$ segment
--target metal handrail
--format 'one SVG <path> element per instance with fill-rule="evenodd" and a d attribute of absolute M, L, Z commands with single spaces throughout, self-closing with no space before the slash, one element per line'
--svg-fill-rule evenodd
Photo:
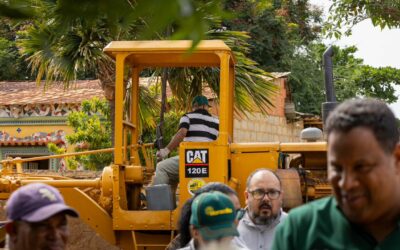
<path fill-rule="evenodd" d="M 75 156 L 81 155 L 85 155 L 101 153 L 106 153 L 113 152 L 115 148 L 107 148 L 105 149 L 89 150 L 87 151 L 68 153 L 56 155 L 41 156 L 37 157 L 25 158 L 21 158 L 17 157 L 17 158 L 1 160 L 0 164 L 6 165 L 4 164 L 12 164 L 28 162 L 35 161 L 61 158 Z M 143 143 L 141 144 L 131 145 L 126 148 L 135 148 L 137 149 L 141 147 L 153 147 L 153 143 Z"/>
<path fill-rule="evenodd" d="M 114 148 L 108 148 L 106 149 L 102 149 L 85 151 L 81 152 L 68 153 L 64 154 L 56 155 L 43 156 L 28 158 L 21 158 L 7 159 L 0 161 L 1 164 L 17 163 L 21 163 L 26 162 L 43 160 L 50 159 L 61 158 L 75 156 L 80 155 L 84 155 L 102 153 L 113 152 L 114 150 Z"/>

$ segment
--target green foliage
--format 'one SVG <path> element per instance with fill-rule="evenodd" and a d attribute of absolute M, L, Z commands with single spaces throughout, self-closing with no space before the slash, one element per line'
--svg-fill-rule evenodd
<path fill-rule="evenodd" d="M 80 78 L 94 78 L 96 73 L 100 70 L 107 68 L 106 63 L 110 64 L 110 68 L 112 65 L 111 60 L 101 51 L 108 41 L 95 27 L 85 27 L 81 25 L 74 27 L 62 34 L 59 31 L 58 25 L 48 24 L 48 20 L 44 19 L 42 23 L 39 21 L 29 26 L 22 32 L 18 44 L 21 48 L 21 52 L 28 60 L 33 71 L 37 71 L 36 80 L 40 81 L 45 79 L 48 84 L 53 81 L 62 81 L 68 86 L 69 82 Z"/>
<path fill-rule="evenodd" d="M 79 163 L 75 158 L 76 157 L 67 157 L 69 158 L 64 158 L 66 165 L 67 169 L 74 170 L 78 169 Z M 64 147 L 58 147 L 56 144 L 52 143 L 48 143 L 48 145 L 47 146 L 49 151 L 53 153 L 58 155 L 66 153 L 66 148 Z"/>
<path fill-rule="evenodd" d="M 222 32 L 210 32 L 209 36 L 213 37 L 215 39 L 223 39 L 228 46 L 232 49 L 236 61 L 235 74 L 235 83 L 234 106 L 236 113 L 243 114 L 243 111 L 254 111 L 254 107 L 257 107 L 262 113 L 267 114 L 269 107 L 273 106 L 270 97 L 276 94 L 276 86 L 271 81 L 264 78 L 270 76 L 269 74 L 259 67 L 257 62 L 247 56 L 249 49 L 248 37 L 245 33 L 236 31 L 226 31 Z M 212 89 L 214 89 L 216 93 L 219 93 L 219 86 L 215 86 L 211 85 Z M 215 84 L 216 82 L 211 79 L 207 81 Z"/>
<path fill-rule="evenodd" d="M 24 19 L 32 17 L 36 14 L 34 14 L 35 11 L 29 3 L 31 1 L 22 0 L 18 0 L 4 1 L 4 0 L 0 2 L 0 17 L 7 17 L 15 19 Z"/>
<path fill-rule="evenodd" d="M 172 109 L 165 113 L 165 119 L 163 129 L 163 145 L 166 146 L 170 141 L 178 130 L 180 118 L 185 113 L 181 111 L 176 111 L 176 109 Z M 145 128 L 142 133 L 142 137 L 141 139 L 145 142 L 153 142 L 156 140 L 156 136 L 155 129 L 153 128 Z M 169 98 L 168 103 L 174 102 L 174 100 Z M 159 118 L 157 118 L 156 120 L 157 124 L 159 122 Z M 175 152 L 171 154 L 173 155 L 177 154 Z"/>
<path fill-rule="evenodd" d="M 355 86 L 357 86 L 357 95 L 369 97 L 373 97 L 381 99 L 388 103 L 395 103 L 398 99 L 395 93 L 394 85 L 400 85 L 400 70 L 390 67 L 382 67 L 376 68 L 364 65 L 359 68 L 354 81 Z"/>
<path fill-rule="evenodd" d="M 177 111 L 170 111 L 165 114 L 164 133 L 164 140 L 167 144 L 169 142 L 178 130 L 180 118 L 185 113 Z"/>
<path fill-rule="evenodd" d="M 113 62 L 102 51 L 105 45 L 112 40 L 129 40 L 136 39 L 141 36 L 139 31 L 144 23 L 148 24 L 146 30 L 151 31 L 158 36 L 162 35 L 149 28 L 150 24 L 142 19 L 139 23 L 135 15 L 135 11 L 140 9 L 141 4 L 150 3 L 154 1 L 140 1 L 137 6 L 125 6 L 122 13 L 118 11 L 118 3 L 108 12 L 100 13 L 101 4 L 93 10 L 93 18 L 79 18 L 74 15 L 68 16 L 59 13 L 58 9 L 66 7 L 61 5 L 69 1 L 61 1 L 60 5 L 50 2 L 42 5 L 38 4 L 45 14 L 41 15 L 26 31 L 19 44 L 23 48 L 22 53 L 27 57 L 33 69 L 37 70 L 37 81 L 45 79 L 49 85 L 54 79 L 63 81 L 67 88 L 70 81 L 77 79 L 81 71 L 91 72 L 99 78 L 103 86 L 111 83 L 115 80 Z M 274 88 L 270 82 L 263 79 L 260 75 L 267 75 L 264 71 L 260 69 L 254 61 L 247 57 L 248 37 L 240 32 L 228 31 L 221 30 L 219 19 L 210 11 L 205 19 L 208 23 L 213 24 L 214 29 L 208 32 L 204 31 L 203 38 L 214 39 L 224 39 L 233 50 L 238 62 L 236 80 L 238 78 L 235 105 L 236 111 L 252 111 L 257 105 L 264 113 L 271 104 L 269 96 L 274 93 Z M 174 78 L 175 82 L 170 81 L 173 92 L 182 104 L 183 110 L 188 108 L 185 104 L 192 98 L 200 93 L 205 81 L 218 94 L 219 71 L 214 69 L 172 69 L 170 73 L 170 80 Z M 193 1 L 196 6 L 196 10 L 201 12 L 216 7 L 218 1 Z M 172 38 L 198 39 L 187 33 L 179 33 L 178 24 L 172 25 Z M 99 18 L 114 12 L 120 22 L 111 22 L 114 26 L 110 27 L 110 19 Z M 158 22 L 159 17 L 161 21 L 168 12 L 164 10 L 155 17 L 149 14 L 145 18 L 151 18 Z M 148 116 L 149 112 L 141 114 L 141 120 L 146 122 L 150 126 L 154 126 Z M 85 2 L 76 10 L 76 5 L 67 13 L 74 13 L 86 8 Z M 160 6 L 164 6 L 165 2 L 172 5 L 171 1 L 165 1 L 161 4 L 157 1 Z M 202 22 L 190 24 L 196 27 L 201 26 Z M 190 23 L 187 19 L 182 19 L 185 25 Z M 145 106 L 141 105 L 140 112 L 145 111 Z M 186 1 L 179 1 L 183 5 Z M 65 23 L 71 23 L 70 27 Z M 187 1 L 188 5 L 193 2 Z M 91 16 L 90 10 L 87 15 Z M 196 11 L 193 15 L 197 17 Z"/>
<path fill-rule="evenodd" d="M 321 104 L 324 100 L 324 86 L 321 66 L 320 51 L 313 45 L 309 45 L 311 46 L 305 47 L 301 50 L 296 51 L 291 60 L 291 66 L 290 70 L 291 74 L 289 75 L 288 82 L 293 101 L 294 101 L 297 111 L 308 113 L 319 114 L 321 109 Z"/>
<path fill-rule="evenodd" d="M 110 40 L 157 39 L 168 37 L 168 29 L 173 38 L 192 39 L 196 42 L 203 38 L 212 39 L 222 39 L 231 47 L 237 61 L 235 89 L 235 112 L 252 111 L 255 105 L 265 112 L 270 104 L 269 98 L 275 91 L 272 85 L 261 77 L 269 75 L 263 70 L 274 71 L 290 71 L 289 83 L 293 99 L 299 111 L 320 114 L 320 106 L 324 99 L 323 75 L 321 57 L 325 47 L 319 43 L 320 36 L 321 10 L 310 7 L 309 0 L 245 0 L 203 1 L 187 0 L 159 1 L 155 0 L 143 1 L 114 1 L 102 0 L 93 4 L 88 0 L 84 0 L 78 5 L 69 0 L 60 1 L 28 1 L 35 10 L 35 19 L 25 31 L 20 33 L 23 56 L 28 58 L 32 68 L 38 72 L 36 80 L 61 80 L 66 83 L 76 79 L 98 77 L 103 82 L 113 83 L 113 62 L 101 51 Z M 399 83 L 398 70 L 391 68 L 375 68 L 363 65 L 363 61 L 354 57 L 356 48 L 351 47 L 343 49 L 335 48 L 334 73 L 338 100 L 356 96 L 370 96 L 380 98 L 388 102 L 394 102 L 398 98 L 394 96 L 393 85 Z M 397 27 L 398 17 L 398 1 L 382 1 L 382 4 L 374 4 L 370 1 L 333 0 L 330 28 L 339 28 L 345 23 L 352 25 L 366 17 L 371 17 L 375 25 Z M 179 111 L 187 110 L 191 97 L 198 95 L 205 84 L 218 93 L 219 71 L 215 68 L 203 68 L 201 69 L 171 69 L 169 82 Z M 158 95 L 141 89 L 141 93 L 145 95 L 140 102 L 140 117 L 144 135 L 148 129 L 154 129 Z M 224 19 L 226 11 L 232 11 L 236 16 L 230 20 Z M 0 44 L 5 51 L 10 44 Z M 145 73 L 157 75 L 157 71 L 149 71 Z"/>
<path fill-rule="evenodd" d="M 357 51 L 356 47 L 352 46 L 345 48 L 334 47 L 333 65 L 334 73 L 334 83 L 337 99 L 339 102 L 349 98 L 358 97 L 372 97 L 380 99 L 388 103 L 393 103 L 397 101 L 393 85 L 400 85 L 400 70 L 388 67 L 375 68 L 367 65 L 363 65 L 363 60 L 355 57 L 354 55 Z M 320 44 L 313 44 L 296 53 L 292 61 L 291 75 L 289 77 L 289 84 L 291 91 L 297 110 L 306 113 L 320 114 L 321 103 L 325 101 L 325 92 L 323 78 L 322 55 L 327 46 Z"/>
<path fill-rule="evenodd" d="M 280 71 L 287 66 L 286 55 L 292 50 L 287 32 L 285 31 L 287 28 L 286 24 L 282 18 L 276 18 L 274 11 L 267 10 L 255 19 L 255 25 L 252 25 L 250 29 L 251 41 L 251 51 L 250 56 L 267 70 L 272 71 Z"/>
<path fill-rule="evenodd" d="M 298 46 L 303 46 L 316 39 L 319 34 L 319 24 L 321 21 L 321 10 L 310 8 L 308 1 L 296 1 L 290 0 L 274 1 L 268 0 L 259 2 L 247 0 L 226 0 L 225 4 L 226 8 L 235 10 L 236 16 L 231 20 L 224 21 L 224 25 L 229 29 L 234 30 L 240 30 L 249 32 L 250 51 L 249 56 L 259 64 L 264 69 L 268 71 L 288 71 L 290 63 L 290 59 Z"/>
<path fill-rule="evenodd" d="M 66 152 L 66 148 L 62 147 L 58 147 L 56 144 L 52 143 L 48 143 L 47 146 L 50 152 L 51 152 L 58 155 L 60 154 L 64 154 Z"/>
<path fill-rule="evenodd" d="M 144 86 L 139 86 L 139 92 L 140 90 L 139 99 L 139 108 L 140 128 L 141 128 L 145 130 L 148 129 L 155 129 L 157 125 L 156 122 L 154 118 L 155 117 L 157 116 L 160 109 L 160 103 L 158 99 L 160 93 Z M 130 102 L 125 102 L 128 103 Z"/>
<path fill-rule="evenodd" d="M 4 18 L 0 18 L 0 81 L 13 80 L 27 80 L 32 78 L 29 73 L 27 64 L 25 61 L 25 57 L 21 57 L 15 42 L 17 36 L 17 32 L 22 28 L 23 24 L 14 24 L 9 20 Z"/>
<path fill-rule="evenodd" d="M 68 143 L 78 145 L 86 145 L 88 150 L 93 150 L 97 149 L 110 148 L 112 144 L 111 141 L 111 129 L 110 112 L 107 101 L 103 99 L 94 98 L 91 100 L 82 102 L 82 110 L 78 112 L 73 112 L 68 115 L 68 125 L 73 127 L 74 132 L 71 134 L 66 136 Z M 85 168 L 93 170 L 95 169 L 99 170 L 111 163 L 112 159 L 112 153 L 101 153 L 97 154 L 76 157 L 76 160 L 82 164 Z M 77 152 L 85 150 L 81 147 L 74 148 Z"/>
<path fill-rule="evenodd" d="M 207 34 L 207 39 L 222 39 L 231 48 L 236 60 L 235 75 L 235 84 L 234 107 L 236 113 L 243 113 L 243 111 L 253 111 L 257 106 L 262 112 L 266 113 L 269 107 L 271 107 L 270 96 L 275 95 L 276 87 L 270 81 L 265 80 L 264 76 L 270 76 L 264 70 L 260 69 L 255 61 L 246 56 L 248 52 L 249 45 L 247 41 L 249 37 L 243 32 L 223 30 L 210 30 Z M 211 68 L 177 68 L 169 70 L 169 82 L 172 92 L 176 98 L 175 100 L 179 105 L 176 106 L 179 111 L 188 111 L 190 108 L 190 102 L 195 96 L 201 94 L 204 86 L 209 86 L 218 96 L 220 88 L 219 81 L 220 72 L 219 68 Z"/>
<path fill-rule="evenodd" d="M 343 33 L 343 27 L 346 35 L 351 34 L 351 28 L 358 23 L 366 19 L 370 18 L 374 26 L 378 26 L 382 29 L 386 27 L 391 28 L 400 28 L 400 1 L 396 0 L 369 1 L 349 0 L 332 0 L 332 5 L 330 8 L 330 15 L 327 23 L 324 29 L 328 36 L 339 39 Z"/>
<path fill-rule="evenodd" d="M 62 33 L 68 32 L 68 27 L 73 27 L 84 18 L 86 23 L 90 25 L 96 24 L 102 19 L 103 27 L 111 31 L 111 35 L 119 40 L 121 29 L 126 29 L 135 24 L 140 24 L 137 28 L 135 33 L 148 38 L 153 37 L 155 33 L 161 34 L 170 26 L 174 26 L 174 36 L 176 39 L 187 38 L 192 39 L 196 45 L 204 36 L 205 33 L 215 17 L 228 16 L 228 14 L 222 10 L 221 0 L 209 0 L 205 1 L 187 0 L 172 0 L 168 1 L 150 0 L 143 1 L 109 0 L 98 0 L 95 5 L 92 0 L 81 0 L 78 5 L 74 0 L 45 1 L 25 0 L 16 0 L 8 2 L 0 3 L 0 15 L 6 16 L 14 18 L 40 17 L 51 14 L 52 20 L 58 31 Z"/>
<path fill-rule="evenodd" d="M 12 78 L 11 77 L 16 75 L 16 69 L 14 66 L 13 62 L 15 62 L 18 55 L 16 50 L 14 48 L 13 43 L 3 38 L 0 38 L 0 80 L 4 80 Z"/>

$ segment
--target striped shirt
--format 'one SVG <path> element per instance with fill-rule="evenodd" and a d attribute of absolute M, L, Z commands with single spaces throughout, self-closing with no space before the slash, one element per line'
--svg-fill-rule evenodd
<path fill-rule="evenodd" d="M 184 140 L 190 142 L 206 142 L 216 140 L 218 136 L 219 124 L 219 120 L 211 115 L 207 110 L 202 109 L 198 109 L 194 111 L 187 113 L 181 117 L 180 121 L 179 128 L 184 128 L 189 129 Z"/>

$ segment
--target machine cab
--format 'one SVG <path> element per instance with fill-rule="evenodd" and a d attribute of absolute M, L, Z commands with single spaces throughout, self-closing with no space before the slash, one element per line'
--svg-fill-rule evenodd
<path fill-rule="evenodd" d="M 180 207 L 186 199 L 192 196 L 193 192 L 209 181 L 228 183 L 229 138 L 233 137 L 233 100 L 234 78 L 234 58 L 230 49 L 222 40 L 204 40 L 197 45 L 195 50 L 191 50 L 193 41 L 118 41 L 112 42 L 103 50 L 116 61 L 115 108 L 115 142 L 114 165 L 122 165 L 127 164 L 140 165 L 137 145 L 139 136 L 138 128 L 139 124 L 138 101 L 139 78 L 141 71 L 147 68 L 178 67 L 214 67 L 219 68 L 220 75 L 219 90 L 219 135 L 216 141 L 208 142 L 182 142 L 179 147 L 180 169 L 180 186 L 179 195 Z M 132 86 L 131 91 L 132 101 L 129 112 L 124 111 L 124 103 L 123 99 L 126 88 L 124 77 L 130 67 Z M 130 133 L 132 138 L 128 145 L 127 133 Z"/>

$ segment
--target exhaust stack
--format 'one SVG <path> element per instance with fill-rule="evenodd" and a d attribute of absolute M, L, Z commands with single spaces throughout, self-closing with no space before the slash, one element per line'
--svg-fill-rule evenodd
<path fill-rule="evenodd" d="M 333 48 L 334 47 L 330 46 L 325 51 L 323 55 L 324 76 L 324 80 L 326 92 L 326 102 L 322 103 L 322 117 L 324 125 L 329 114 L 337 105 L 335 92 L 333 82 L 333 68 L 332 57 L 334 53 L 333 52 Z"/>

